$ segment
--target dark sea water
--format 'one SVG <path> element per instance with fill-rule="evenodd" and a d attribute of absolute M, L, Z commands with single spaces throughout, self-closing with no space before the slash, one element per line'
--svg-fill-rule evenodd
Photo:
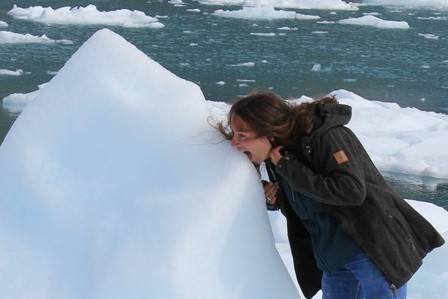
<path fill-rule="evenodd" d="M 80 46 L 95 32 L 106 26 L 49 25 L 14 19 L 6 14 L 16 4 L 20 7 L 38 6 L 58 8 L 64 6 L 84 6 L 94 3 L 100 11 L 111 11 L 123 8 L 142 11 L 148 16 L 162 16 L 159 20 L 165 25 L 163 29 L 108 27 L 125 38 L 153 59 L 177 75 L 199 85 L 208 100 L 229 102 L 238 95 L 246 94 L 255 89 L 270 89 L 286 98 L 304 95 L 314 97 L 339 89 L 347 89 L 367 99 L 397 103 L 403 107 L 415 107 L 421 110 L 448 113 L 448 11 L 398 7 L 364 6 L 357 11 L 299 10 L 301 14 L 317 15 L 321 17 L 320 21 L 286 20 L 251 20 L 219 18 L 210 14 L 217 9 L 239 9 L 235 7 L 222 7 L 201 5 L 196 2 L 184 1 L 186 5 L 181 7 L 166 2 L 137 0 L 129 1 L 110 0 L 94 1 L 19 1 L 1 0 L 0 5 L 0 20 L 8 23 L 9 27 L 0 29 L 22 34 L 45 35 L 54 40 L 64 39 L 71 40 L 74 44 L 0 44 L 0 69 L 23 70 L 23 76 L 0 76 L 0 100 L 12 93 L 26 93 L 37 90 L 37 85 L 48 82 Z M 448 181 L 387 173 L 386 178 L 404 197 L 436 203 L 448 209 Z M 359 17 L 366 13 L 374 13 L 383 20 L 406 21 L 411 29 L 382 29 L 366 26 L 343 25 L 331 22 L 349 18 Z M 0 143 L 19 113 L 11 112 L 0 107 Z M 252 35 L 254 33 L 275 33 L 275 36 Z M 321 71 L 311 71 L 316 64 L 321 64 Z M 433 34 L 437 39 L 425 38 L 423 34 Z M 252 62 L 253 67 L 235 65 Z M 282 27 L 289 27 L 295 30 L 277 30 Z M 187 11 L 197 7 L 201 12 Z M 216 82 L 226 82 L 222 86 Z"/>

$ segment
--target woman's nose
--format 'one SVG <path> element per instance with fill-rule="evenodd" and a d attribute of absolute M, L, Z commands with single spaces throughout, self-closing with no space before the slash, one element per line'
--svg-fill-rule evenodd
<path fill-rule="evenodd" d="M 234 135 L 231 140 L 231 144 L 234 148 L 235 147 L 238 145 L 238 140 Z"/>

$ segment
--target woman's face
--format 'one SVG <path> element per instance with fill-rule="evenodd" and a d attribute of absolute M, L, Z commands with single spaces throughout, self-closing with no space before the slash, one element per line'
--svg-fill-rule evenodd
<path fill-rule="evenodd" d="M 257 135 L 241 117 L 237 116 L 233 116 L 230 123 L 230 127 L 233 133 L 231 141 L 232 146 L 241 152 L 247 155 L 250 161 L 257 165 L 268 158 L 271 152 L 272 148 L 271 144 L 267 137 L 257 137 Z"/>

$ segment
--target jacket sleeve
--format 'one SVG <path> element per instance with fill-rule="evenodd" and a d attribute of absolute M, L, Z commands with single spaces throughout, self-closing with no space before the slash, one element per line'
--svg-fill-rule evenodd
<path fill-rule="evenodd" d="M 277 166 L 277 172 L 286 179 L 293 189 L 306 195 L 321 203 L 337 206 L 346 206 L 361 205 L 365 199 L 366 193 L 363 165 L 362 159 L 369 159 L 363 147 L 352 131 L 342 126 L 334 127 L 312 141 L 311 146 L 310 159 L 309 163 L 305 163 L 292 154 L 286 154 L 279 162 Z"/>

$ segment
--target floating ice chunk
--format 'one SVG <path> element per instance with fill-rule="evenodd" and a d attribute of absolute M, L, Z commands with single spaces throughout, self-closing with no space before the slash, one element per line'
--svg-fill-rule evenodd
<path fill-rule="evenodd" d="M 136 10 L 132 11 L 127 9 L 123 9 L 106 12 L 98 11 L 95 5 L 92 4 L 85 7 L 63 7 L 56 9 L 49 7 L 36 6 L 27 8 L 21 8 L 16 5 L 7 13 L 15 18 L 24 20 L 44 23 L 49 24 L 103 25 L 108 25 L 128 27 L 137 27 L 164 28 L 163 24 L 159 22 L 157 18 L 148 16 L 144 13 Z"/>
<path fill-rule="evenodd" d="M 329 72 L 331 71 L 331 67 L 328 67 L 322 68 L 321 64 L 317 63 L 315 64 L 314 64 L 311 70 L 311 71 L 316 72 Z"/>
<path fill-rule="evenodd" d="M 64 40 L 54 40 L 50 38 L 48 38 L 45 34 L 41 36 L 36 36 L 26 33 L 28 34 L 22 34 L 6 31 L 0 31 L 0 43 L 6 43 L 10 44 L 17 43 L 54 43 L 69 44 L 73 44 L 73 42 L 72 41 L 63 39 Z"/>
<path fill-rule="evenodd" d="M 19 69 L 18 69 L 15 71 L 4 69 L 0 69 L 0 75 L 15 76 L 19 76 L 23 74 L 23 70 Z"/>
<path fill-rule="evenodd" d="M 244 63 L 234 64 L 230 66 L 243 67 L 253 67 L 255 66 L 255 62 L 246 62 Z"/>
<path fill-rule="evenodd" d="M 247 6 L 251 7 L 260 5 L 260 2 L 262 5 L 274 7 L 279 9 L 284 8 L 291 9 L 289 8 L 298 9 L 306 9 L 347 10 L 353 11 L 358 10 L 358 5 L 353 3 L 348 3 L 344 1 L 340 0 L 323 0 L 319 1 L 311 0 L 262 0 L 264 1 L 256 0 L 198 0 L 202 4 L 212 5 L 231 6 Z"/>
<path fill-rule="evenodd" d="M 386 21 L 371 15 L 368 15 L 357 18 L 352 18 L 340 20 L 337 22 L 341 24 L 357 25 L 366 26 L 370 26 L 382 29 L 409 29 L 410 27 L 408 23 L 404 21 Z"/>
<path fill-rule="evenodd" d="M 250 33 L 250 35 L 257 36 L 264 36 L 271 37 L 276 36 L 276 33 Z"/>
<path fill-rule="evenodd" d="M 293 11 L 275 10 L 273 6 L 257 6 L 255 7 L 244 7 L 240 10 L 216 10 L 213 15 L 221 17 L 233 18 L 250 19 L 289 19 L 312 20 L 317 20 L 321 18 L 319 16 L 311 15 L 306 15 L 298 13 Z"/>
<path fill-rule="evenodd" d="M 110 30 L 103 29 L 92 36 L 68 61 L 19 116 L 0 147 L 0 295 L 5 298 L 28 298 L 65 299 L 88 298 L 240 299 L 295 299 L 300 297 L 276 249 L 266 210 L 263 190 L 256 170 L 247 158 L 236 150 L 208 123 L 209 111 L 199 86 L 176 76 Z"/>
<path fill-rule="evenodd" d="M 296 27 L 290 27 L 284 26 L 286 27 L 280 27 L 276 29 L 279 30 L 283 30 L 287 31 L 291 30 L 295 31 L 299 29 Z"/>
<path fill-rule="evenodd" d="M 439 38 L 440 37 L 433 34 L 428 34 L 418 33 L 418 36 L 421 36 L 427 39 L 429 39 L 438 40 Z"/>
<path fill-rule="evenodd" d="M 445 0 L 363 0 L 363 5 L 370 5 L 389 6 L 398 7 L 400 6 L 408 8 L 409 6 L 410 8 L 417 7 L 425 7 L 423 8 L 431 7 L 444 9 L 448 8 L 448 2 Z"/>
<path fill-rule="evenodd" d="M 321 64 L 315 64 L 312 68 L 311 70 L 316 72 L 321 70 Z"/>

